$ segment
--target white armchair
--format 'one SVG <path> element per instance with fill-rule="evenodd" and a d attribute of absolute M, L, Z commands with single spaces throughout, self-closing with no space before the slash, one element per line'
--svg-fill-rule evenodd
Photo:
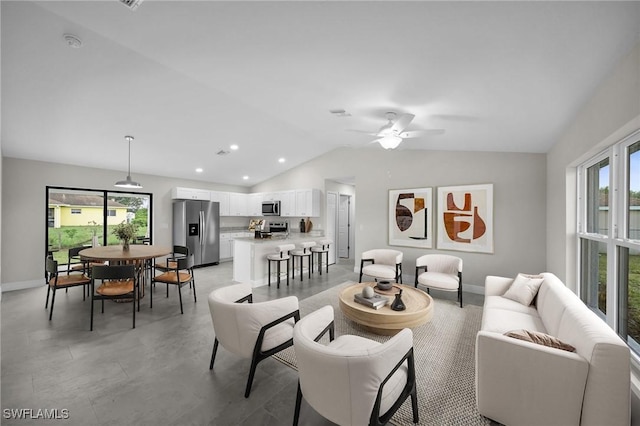
<path fill-rule="evenodd" d="M 208 301 L 215 334 L 215 339 L 209 369 L 213 369 L 215 359 L 219 342 L 227 350 L 244 358 L 251 358 L 251 365 L 245 393 L 245 398 L 249 397 L 256 367 L 259 362 L 292 345 L 293 327 L 300 318 L 298 307 L 298 299 L 294 296 L 258 303 L 252 303 L 252 287 L 247 284 L 237 284 L 214 290 L 209 294 Z"/>
<path fill-rule="evenodd" d="M 394 280 L 402 284 L 402 268 L 403 252 L 390 249 L 373 249 L 362 253 L 361 260 L 359 282 L 362 282 L 363 275 L 371 276 L 377 279 Z M 365 262 L 371 262 L 371 264 L 365 266 Z"/>
<path fill-rule="evenodd" d="M 410 329 L 405 328 L 385 343 L 379 343 L 362 337 L 351 335 L 343 335 L 334 340 L 334 314 L 332 306 L 326 306 L 302 318 L 294 328 L 294 348 L 298 365 L 299 379 L 293 425 L 297 426 L 303 396 L 312 408 L 327 419 L 339 425 L 385 425 L 406 399 L 411 396 L 414 423 L 418 423 L 418 412 L 413 349 L 413 335 Z M 330 342 L 326 345 L 317 342 L 328 330 L 330 334 Z"/>
<path fill-rule="evenodd" d="M 415 287 L 418 288 L 419 285 L 426 287 L 428 293 L 430 288 L 447 291 L 457 291 L 460 307 L 463 307 L 462 296 L 462 274 L 463 262 L 461 258 L 449 255 L 434 254 L 432 255 L 424 255 L 416 259 Z M 420 273 L 421 268 L 425 271 Z"/>

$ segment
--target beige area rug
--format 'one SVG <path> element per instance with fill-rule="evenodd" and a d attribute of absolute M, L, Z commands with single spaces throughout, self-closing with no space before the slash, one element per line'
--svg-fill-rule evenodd
<path fill-rule="evenodd" d="M 490 421 L 478 413 L 475 402 L 475 384 L 474 361 L 475 337 L 480 327 L 483 308 L 473 305 L 466 305 L 462 310 L 456 302 L 434 299 L 434 315 L 430 322 L 413 329 L 416 372 L 418 383 L 417 389 L 419 409 L 420 425 L 489 425 Z M 301 317 L 325 305 L 332 305 L 334 309 L 336 335 L 353 334 L 366 337 L 381 342 L 386 341 L 389 337 L 372 334 L 360 326 L 345 318 L 339 307 L 338 294 L 341 289 L 353 283 L 347 282 L 303 300 L 300 303 Z M 413 425 L 409 398 L 391 420 L 394 425 Z M 289 348 L 273 357 L 295 369 L 296 363 L 294 348 Z"/>

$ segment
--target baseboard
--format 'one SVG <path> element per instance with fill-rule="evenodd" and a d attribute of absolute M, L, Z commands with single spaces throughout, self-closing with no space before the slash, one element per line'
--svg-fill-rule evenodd
<path fill-rule="evenodd" d="M 463 291 L 466 292 L 476 294 L 484 295 L 484 286 L 477 285 L 471 284 L 465 284 L 463 281 Z M 415 276 L 413 275 L 403 274 L 403 278 L 404 284 L 413 284 L 415 281 Z M 353 272 L 359 275 L 360 271 L 359 267 L 354 267 Z"/>
<path fill-rule="evenodd" d="M 0 286 L 0 292 L 5 292 L 9 291 L 22 290 L 26 289 L 39 287 L 44 285 L 43 280 L 30 280 L 32 281 L 27 281 L 8 283 L 2 283 Z"/>

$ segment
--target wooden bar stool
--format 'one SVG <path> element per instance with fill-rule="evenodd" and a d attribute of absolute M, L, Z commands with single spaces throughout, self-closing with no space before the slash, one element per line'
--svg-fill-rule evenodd
<path fill-rule="evenodd" d="M 322 256 L 325 255 L 326 257 L 326 271 L 328 275 L 329 257 L 329 248 L 333 241 L 328 239 L 324 239 L 317 242 L 315 246 L 311 248 L 311 253 L 317 253 L 318 261 L 318 269 L 321 276 L 322 274 Z M 313 269 L 313 255 L 311 259 L 312 265 Z"/>
<path fill-rule="evenodd" d="M 280 285 L 281 275 L 281 262 L 286 261 L 286 265 L 287 287 L 289 284 L 289 269 L 290 271 L 289 262 L 290 258 L 289 252 L 295 248 L 295 244 L 285 244 L 276 246 L 276 253 L 271 254 L 267 255 L 268 267 L 268 284 L 270 287 L 271 279 L 271 263 L 276 261 L 277 279 L 277 289 Z"/>
<path fill-rule="evenodd" d="M 311 277 L 312 266 L 311 257 L 312 255 L 311 248 L 315 246 L 317 242 L 310 241 L 312 242 L 304 242 L 299 244 L 298 249 L 291 252 L 293 263 L 293 271 L 292 275 L 295 276 L 296 257 L 300 258 L 300 280 L 303 281 L 303 265 L 305 256 L 308 260 L 308 266 L 309 280 Z"/>

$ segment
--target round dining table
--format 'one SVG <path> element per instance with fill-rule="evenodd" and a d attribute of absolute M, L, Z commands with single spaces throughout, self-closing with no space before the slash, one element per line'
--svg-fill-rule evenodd
<path fill-rule="evenodd" d="M 123 250 L 122 245 L 110 245 L 108 246 L 100 246 L 85 249 L 78 252 L 82 259 L 94 261 L 107 262 L 111 264 L 122 264 L 131 263 L 135 264 L 139 274 L 144 271 L 144 267 L 145 261 L 151 259 L 168 255 L 172 253 L 172 248 L 163 246 L 153 245 L 130 245 L 128 250 Z M 140 285 L 140 297 L 144 297 L 144 285 Z"/>

